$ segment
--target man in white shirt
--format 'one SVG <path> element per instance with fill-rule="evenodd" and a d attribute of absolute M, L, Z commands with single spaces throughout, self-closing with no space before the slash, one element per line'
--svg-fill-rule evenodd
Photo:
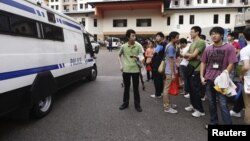
<path fill-rule="evenodd" d="M 185 38 L 181 38 L 179 41 L 180 45 L 180 55 L 182 58 L 180 65 L 180 70 L 181 76 L 184 82 L 184 86 L 183 88 L 184 92 L 183 94 L 187 96 L 188 95 L 189 97 L 189 94 L 188 94 L 190 90 L 189 89 L 190 86 L 189 85 L 187 78 L 187 66 L 189 62 L 187 59 L 183 58 L 183 56 L 187 53 L 189 49 L 189 45 L 186 43 L 188 43 L 186 39 Z"/>
<path fill-rule="evenodd" d="M 240 75 L 240 79 L 243 80 L 243 77 L 246 76 L 250 76 L 250 29 L 249 27 L 245 29 L 243 33 L 247 41 L 248 45 L 241 50 L 240 53 L 240 58 L 243 64 L 242 69 Z M 243 92 L 243 96 L 245 107 L 245 122 L 246 124 L 250 125 L 250 94 L 245 94 L 245 92 Z"/>

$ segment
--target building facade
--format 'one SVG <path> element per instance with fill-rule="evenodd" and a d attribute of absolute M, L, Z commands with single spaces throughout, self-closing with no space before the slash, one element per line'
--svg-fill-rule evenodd
<path fill-rule="evenodd" d="M 171 0 L 171 4 L 170 4 L 169 8 L 165 9 L 165 13 L 167 20 L 167 31 L 175 30 L 181 33 L 181 37 L 189 36 L 189 32 L 191 27 L 196 25 L 200 26 L 203 30 L 203 34 L 209 37 L 209 31 L 212 27 L 216 26 L 220 26 L 224 28 L 228 31 L 234 31 L 237 26 L 241 26 L 239 22 L 245 22 L 241 19 L 245 10 L 249 5 L 248 0 Z"/>
<path fill-rule="evenodd" d="M 203 28 L 203 32 L 207 37 L 210 29 L 215 26 L 221 26 L 231 31 L 235 29 L 235 27 L 242 27 L 244 24 L 244 15 L 243 13 L 249 5 L 249 0 L 121 0 L 69 0 L 49 0 L 49 6 L 52 8 L 70 16 L 83 24 L 87 31 L 94 35 L 98 39 L 103 39 L 108 36 L 123 37 L 127 29 L 133 28 L 140 37 L 148 37 L 153 35 L 157 32 L 161 31 L 166 35 L 172 31 L 176 31 L 180 33 L 182 38 L 189 36 L 190 27 L 197 25 Z"/>

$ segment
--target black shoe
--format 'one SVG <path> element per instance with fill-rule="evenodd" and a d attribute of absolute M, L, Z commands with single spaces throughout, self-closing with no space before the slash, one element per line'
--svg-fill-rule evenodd
<path fill-rule="evenodd" d="M 128 104 L 122 104 L 119 108 L 120 110 L 124 110 L 124 109 L 128 108 Z"/>
<path fill-rule="evenodd" d="M 142 112 L 142 110 L 141 106 L 137 106 L 134 108 L 138 111 L 136 112 Z"/>

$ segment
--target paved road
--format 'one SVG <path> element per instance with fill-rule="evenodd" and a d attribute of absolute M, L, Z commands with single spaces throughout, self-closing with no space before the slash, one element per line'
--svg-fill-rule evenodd
<path fill-rule="evenodd" d="M 188 105 L 189 101 L 181 96 L 171 98 L 172 102 L 178 104 L 178 114 L 169 114 L 163 112 L 162 103 L 162 99 L 153 99 L 149 97 L 153 92 L 153 87 L 152 82 L 146 82 L 146 91 L 141 91 L 141 105 L 143 109 L 143 112 L 139 113 L 134 109 L 133 100 L 133 94 L 131 97 L 130 107 L 124 111 L 120 111 L 118 108 L 122 101 L 122 96 L 123 90 L 120 85 L 122 80 L 117 59 L 118 50 L 116 50 L 111 53 L 103 49 L 98 55 L 98 63 L 99 75 L 96 81 L 91 82 L 81 81 L 74 84 L 58 92 L 52 112 L 46 117 L 40 120 L 34 121 L 35 120 L 30 121 L 19 118 L 0 118 L 0 141 L 86 141 L 207 141 L 207 131 L 204 127 L 208 120 L 208 112 L 207 103 L 205 100 L 204 104 L 207 116 L 200 118 L 195 118 L 191 116 L 191 113 L 185 111 L 184 107 Z M 238 119 L 233 118 L 234 124 L 243 124 L 242 118 Z M 19 117 L 17 113 L 15 117 Z"/>

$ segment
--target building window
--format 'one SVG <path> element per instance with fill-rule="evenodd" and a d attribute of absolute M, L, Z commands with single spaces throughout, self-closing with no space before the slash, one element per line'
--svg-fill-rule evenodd
<path fill-rule="evenodd" d="M 208 3 L 208 0 L 204 0 L 204 3 Z"/>
<path fill-rule="evenodd" d="M 225 17 L 225 22 L 226 24 L 230 24 L 230 14 L 226 14 Z"/>
<path fill-rule="evenodd" d="M 69 6 L 67 5 L 68 6 L 64 6 L 64 10 L 67 12 L 69 12 Z"/>
<path fill-rule="evenodd" d="M 213 22 L 214 24 L 218 24 L 219 15 L 217 14 L 215 14 L 214 17 L 214 21 Z"/>
<path fill-rule="evenodd" d="M 97 27 L 97 19 L 94 19 L 94 27 Z"/>
<path fill-rule="evenodd" d="M 217 0 L 212 0 L 212 3 L 217 3 Z"/>
<path fill-rule="evenodd" d="M 186 5 L 190 5 L 190 0 L 186 0 L 186 4 L 185 2 Z"/>
<path fill-rule="evenodd" d="M 179 24 L 183 24 L 184 23 L 183 20 L 183 15 L 180 15 L 179 18 Z"/>
<path fill-rule="evenodd" d="M 235 1 L 233 0 L 228 0 L 228 3 L 233 3 Z"/>
<path fill-rule="evenodd" d="M 175 0 L 174 3 L 176 6 L 179 5 L 179 0 Z"/>
<path fill-rule="evenodd" d="M 51 0 L 51 2 L 54 2 L 54 0 Z"/>
<path fill-rule="evenodd" d="M 85 26 L 85 18 L 82 18 L 81 24 L 84 26 Z"/>
<path fill-rule="evenodd" d="M 246 5 L 248 4 L 248 0 L 241 0 L 241 4 L 242 2 L 245 6 Z"/>
<path fill-rule="evenodd" d="M 238 12 L 243 13 L 243 8 L 238 8 Z"/>
<path fill-rule="evenodd" d="M 94 40 L 97 41 L 97 34 L 94 34 Z"/>
<path fill-rule="evenodd" d="M 194 15 L 190 15 L 190 24 L 194 24 L 195 19 Z"/>
<path fill-rule="evenodd" d="M 85 9 L 88 9 L 88 4 L 85 4 Z"/>
<path fill-rule="evenodd" d="M 169 26 L 171 24 L 171 20 L 170 16 L 168 17 L 167 18 L 167 25 Z"/>
<path fill-rule="evenodd" d="M 116 19 L 118 20 L 113 20 L 113 27 L 127 27 L 127 19 Z"/>
<path fill-rule="evenodd" d="M 150 27 L 151 25 L 151 19 L 137 19 L 136 22 L 136 26 L 139 27 Z"/>
<path fill-rule="evenodd" d="M 80 9 L 83 9 L 83 4 L 80 4 Z"/>
<path fill-rule="evenodd" d="M 73 5 L 73 10 L 76 11 L 77 9 L 77 5 Z"/>
<path fill-rule="evenodd" d="M 51 8 L 54 9 L 54 6 L 52 4 Z"/>
<path fill-rule="evenodd" d="M 57 6 L 56 4 L 56 10 L 60 9 L 59 8 L 58 4 Z"/>
<path fill-rule="evenodd" d="M 201 2 L 201 0 L 197 0 L 197 3 L 200 4 Z"/>

